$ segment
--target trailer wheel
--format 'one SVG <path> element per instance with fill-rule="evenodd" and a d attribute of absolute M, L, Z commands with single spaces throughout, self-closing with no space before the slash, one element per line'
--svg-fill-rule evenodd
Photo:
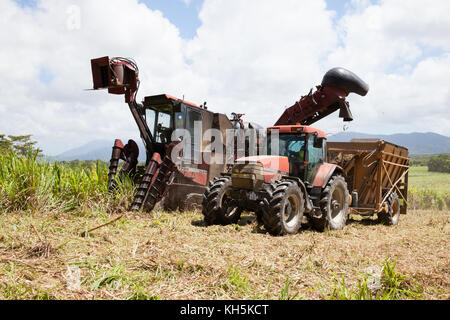
<path fill-rule="evenodd" d="M 388 206 L 388 212 L 383 211 L 378 213 L 378 222 L 382 223 L 386 225 L 396 225 L 399 223 L 400 211 L 400 203 L 398 195 L 394 192 L 389 195 L 387 200 Z"/>
<path fill-rule="evenodd" d="M 262 221 L 266 230 L 272 235 L 276 236 L 288 234 L 293 234 L 297 233 L 301 226 L 304 210 L 304 199 L 302 191 L 294 181 L 282 181 L 277 183 L 272 194 L 269 197 L 269 208 L 263 209 Z"/>
<path fill-rule="evenodd" d="M 231 204 L 229 199 L 226 194 L 227 191 L 232 189 L 231 181 L 230 177 L 225 176 L 223 177 L 216 177 L 210 182 L 203 196 L 202 211 L 206 225 L 225 225 L 237 223 L 240 218 L 242 211 L 242 209 Z"/>
<path fill-rule="evenodd" d="M 314 228 L 319 231 L 323 231 L 327 229 L 334 230 L 340 230 L 344 228 L 348 218 L 349 204 L 349 194 L 346 181 L 342 176 L 336 175 L 330 179 L 322 193 L 322 196 L 320 202 L 320 206 L 322 215 L 319 217 L 311 217 L 310 220 Z"/>

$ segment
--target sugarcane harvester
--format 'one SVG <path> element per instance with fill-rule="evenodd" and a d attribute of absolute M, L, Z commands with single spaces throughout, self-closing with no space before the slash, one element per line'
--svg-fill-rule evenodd
<path fill-rule="evenodd" d="M 310 125 L 339 110 L 339 117 L 346 121 L 353 121 L 347 97 L 351 92 L 365 97 L 370 87 L 354 73 L 343 68 L 335 68 L 328 71 L 324 76 L 321 84 L 285 111 L 272 127 L 267 128 L 267 155 L 238 158 L 231 171 L 211 181 L 204 195 L 202 211 L 206 225 L 237 223 L 243 210 L 255 212 L 259 223 L 272 235 L 280 235 L 296 233 L 300 229 L 304 214 L 315 228 L 322 231 L 326 229 L 342 229 L 346 222 L 350 209 L 370 215 L 376 213 L 387 224 L 397 224 L 400 210 L 399 193 L 403 199 L 403 208 L 406 208 L 406 189 L 399 189 L 399 181 L 405 177 L 409 163 L 407 149 L 381 141 L 362 141 L 336 144 L 331 149 L 335 158 L 351 155 L 344 161 L 329 162 L 326 134 Z"/>
<path fill-rule="evenodd" d="M 183 210 L 192 209 L 201 205 L 202 197 L 208 182 L 225 170 L 225 164 L 205 163 L 203 154 L 212 150 L 207 151 L 207 142 L 202 137 L 199 144 L 187 143 L 191 157 L 200 155 L 199 161 L 182 161 L 175 163 L 171 157 L 171 151 L 179 141 L 172 141 L 172 132 L 177 129 L 185 129 L 194 137 L 195 123 L 201 123 L 201 133 L 213 128 L 223 131 L 223 139 L 226 140 L 225 130 L 244 125 L 241 118 L 242 114 L 233 114 L 233 118 L 229 119 L 225 114 L 211 112 L 204 104 L 199 106 L 193 103 L 166 94 L 146 96 L 141 104 L 136 101 L 136 95 L 140 84 L 138 67 L 132 59 L 103 57 L 91 60 L 91 65 L 94 89 L 107 89 L 110 94 L 124 95 L 132 115 L 137 125 L 145 147 L 146 161 L 144 168 L 138 166 L 139 149 L 136 141 L 130 140 L 125 144 L 119 139 L 115 139 L 109 169 L 108 191 L 114 191 L 118 176 L 128 175 L 134 178 L 138 186 L 130 211 L 141 210 L 150 211 L 154 209 L 157 204 L 161 204 L 167 209 L 178 209 Z M 180 158 L 187 154 L 184 149 L 179 151 Z M 118 173 L 120 159 L 125 161 Z"/>

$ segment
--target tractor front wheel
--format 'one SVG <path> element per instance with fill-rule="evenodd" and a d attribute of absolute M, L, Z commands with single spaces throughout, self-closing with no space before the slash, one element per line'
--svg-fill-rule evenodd
<path fill-rule="evenodd" d="M 214 178 L 209 184 L 203 196 L 202 211 L 206 225 L 226 225 L 236 223 L 239 221 L 242 211 L 242 209 L 232 204 L 230 199 L 227 195 L 227 191 L 232 190 L 231 178 L 227 176 Z"/>
<path fill-rule="evenodd" d="M 297 233 L 301 227 L 304 210 L 304 198 L 303 193 L 299 186 L 293 181 L 281 181 L 276 184 L 274 190 L 269 199 L 269 207 L 264 210 L 261 218 L 265 228 L 271 235 L 278 236 Z"/>

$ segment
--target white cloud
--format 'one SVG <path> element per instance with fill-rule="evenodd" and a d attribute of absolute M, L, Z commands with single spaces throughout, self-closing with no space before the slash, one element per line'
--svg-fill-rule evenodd
<path fill-rule="evenodd" d="M 0 59 L 9 62 L 0 64 L 0 72 L 7 76 L 0 78 L 0 109 L 6 110 L 0 120 L 0 131 L 10 134 L 33 133 L 46 152 L 55 153 L 93 139 L 109 137 L 112 141 L 117 136 L 127 136 L 139 137 L 128 108 L 123 102 L 123 97 L 109 96 L 104 92 L 92 92 L 83 90 L 92 87 L 90 59 L 106 55 L 133 56 L 140 64 L 142 80 L 142 92 L 150 94 L 181 87 L 183 82 L 172 75 L 184 71 L 185 65 L 182 49 L 182 40 L 176 27 L 163 17 L 160 11 L 152 11 L 135 0 L 81 1 L 77 2 L 81 15 L 79 28 L 68 28 L 67 20 L 73 11 L 67 9 L 74 5 L 71 1 L 42 0 L 38 2 L 38 9 L 22 9 L 11 1 L 2 1 L 0 5 L 0 37 L 2 44 Z M 42 67 L 47 68 L 55 78 L 47 85 L 40 81 L 39 74 Z"/>
<path fill-rule="evenodd" d="M 372 86 L 367 98 L 357 98 L 358 106 L 352 109 L 356 120 L 350 125 L 352 130 L 376 133 L 381 131 L 387 133 L 421 131 L 432 131 L 448 135 L 450 134 L 449 124 L 450 99 L 449 88 L 447 79 L 450 68 L 449 52 L 450 46 L 450 19 L 448 15 L 450 2 L 435 0 L 432 5 L 424 6 L 422 1 L 409 1 L 385 0 L 376 5 L 359 6 L 340 20 L 338 27 L 342 42 L 338 49 L 328 56 L 329 65 L 342 65 L 364 76 L 363 78 Z M 426 55 L 430 48 L 439 54 L 435 57 Z"/>
<path fill-rule="evenodd" d="M 273 124 L 276 116 L 281 116 L 283 106 L 294 102 L 321 78 L 320 58 L 335 46 L 337 40 L 332 24 L 332 13 L 325 10 L 325 1 L 308 1 L 219 1 L 213 0 L 205 2 L 200 14 L 202 25 L 197 31 L 197 37 L 187 44 L 187 57 L 192 60 L 192 70 L 209 82 L 208 98 L 212 106 L 223 112 L 231 110 L 238 112 L 243 110 L 248 114 L 247 118 L 266 125 Z"/>
<path fill-rule="evenodd" d="M 15 134 L 32 133 L 47 153 L 57 153 L 95 139 L 138 138 L 139 134 L 122 96 L 110 96 L 103 92 L 83 91 L 91 86 L 90 59 L 106 55 L 133 57 L 140 67 L 141 85 L 138 98 L 151 94 L 168 93 L 200 104 L 206 100 L 211 110 L 229 114 L 233 111 L 247 113 L 246 119 L 268 126 L 273 124 L 281 114 L 284 106 L 289 106 L 321 81 L 323 74 L 332 67 L 343 66 L 353 71 L 370 84 L 371 89 L 367 97 L 349 96 L 355 121 L 349 125 L 352 130 L 376 133 L 432 131 L 450 135 L 449 112 L 450 97 L 447 78 L 450 70 L 450 34 L 449 1 L 435 0 L 432 5 L 424 6 L 422 1 L 382 1 L 378 4 L 352 0 L 349 11 L 333 26 L 333 13 L 327 10 L 324 0 L 246 1 L 206 0 L 200 12 L 201 26 L 193 40 L 182 40 L 178 29 L 158 11 L 152 11 L 136 0 L 81 0 L 75 3 L 80 13 L 79 20 L 70 20 L 74 1 L 40 0 L 36 9 L 21 8 L 11 0 L 0 1 L 0 40 L 2 44 L 0 71 L 3 76 L 0 80 L 0 133 Z M 336 114 L 316 124 L 327 132 L 341 131 L 343 123 Z M 47 84 L 40 81 L 42 70 L 53 76 Z"/>

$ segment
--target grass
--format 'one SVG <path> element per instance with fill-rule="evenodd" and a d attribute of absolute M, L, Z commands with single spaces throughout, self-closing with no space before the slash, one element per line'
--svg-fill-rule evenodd
<path fill-rule="evenodd" d="M 420 189 L 426 189 L 434 191 L 441 194 L 449 192 L 450 188 L 450 173 L 429 172 L 427 166 L 414 166 L 410 168 L 409 177 L 409 184 L 415 188 Z"/>
<path fill-rule="evenodd" d="M 245 215 L 238 231 L 233 225 L 205 227 L 201 222 L 202 217 L 200 212 L 172 213 L 157 211 L 151 216 L 143 213 L 128 215 L 121 224 L 115 224 L 99 229 L 85 237 L 80 236 L 86 225 L 95 225 L 104 221 L 100 216 L 77 216 L 69 214 L 41 215 L 30 213 L 14 213 L 0 215 L 0 299 L 36 299 L 41 298 L 64 299 L 289 299 L 450 299 L 449 213 L 445 211 L 423 211 L 412 211 L 402 216 L 398 226 L 392 227 L 377 224 L 372 220 L 353 217 L 343 231 L 321 233 L 311 230 L 306 224 L 299 234 L 282 237 L 273 237 L 263 232 L 256 231 L 255 225 L 245 222 L 251 217 Z M 371 277 L 366 269 L 375 267 L 383 270 L 380 277 L 381 289 L 375 293 L 371 291 Z M 42 245 L 44 240 L 52 249 L 47 256 L 32 254 L 33 249 Z M 78 288 L 71 279 L 69 269 L 78 270 Z M 161 225 L 155 226 L 152 220 L 159 220 Z"/>
<path fill-rule="evenodd" d="M 346 300 L 395 300 L 412 298 L 413 299 L 420 299 L 422 295 L 423 289 L 414 279 L 408 279 L 408 277 L 395 271 L 396 262 L 395 260 L 392 264 L 388 258 L 378 274 L 364 274 L 361 279 L 357 280 L 356 288 L 351 288 L 346 285 L 344 274 L 341 281 L 335 278 L 335 285 L 332 292 L 329 296 L 329 299 Z"/>
<path fill-rule="evenodd" d="M 429 172 L 427 167 L 423 166 L 413 166 L 410 170 L 409 174 L 408 201 L 409 207 L 413 209 L 427 209 L 450 210 L 450 174 L 448 173 Z"/>
<path fill-rule="evenodd" d="M 26 157 L 20 157 L 11 152 L 0 155 L 0 212 L 10 212 L 19 211 L 36 212 L 45 211 L 86 213 L 90 214 L 97 211 L 113 211 L 117 208 L 121 208 L 131 200 L 133 192 L 133 188 L 129 179 L 125 179 L 118 185 L 118 192 L 113 196 L 107 194 L 108 166 L 100 161 L 88 169 L 81 165 L 73 167 L 59 163 L 49 163 L 37 161 L 36 154 L 30 154 Z"/>

